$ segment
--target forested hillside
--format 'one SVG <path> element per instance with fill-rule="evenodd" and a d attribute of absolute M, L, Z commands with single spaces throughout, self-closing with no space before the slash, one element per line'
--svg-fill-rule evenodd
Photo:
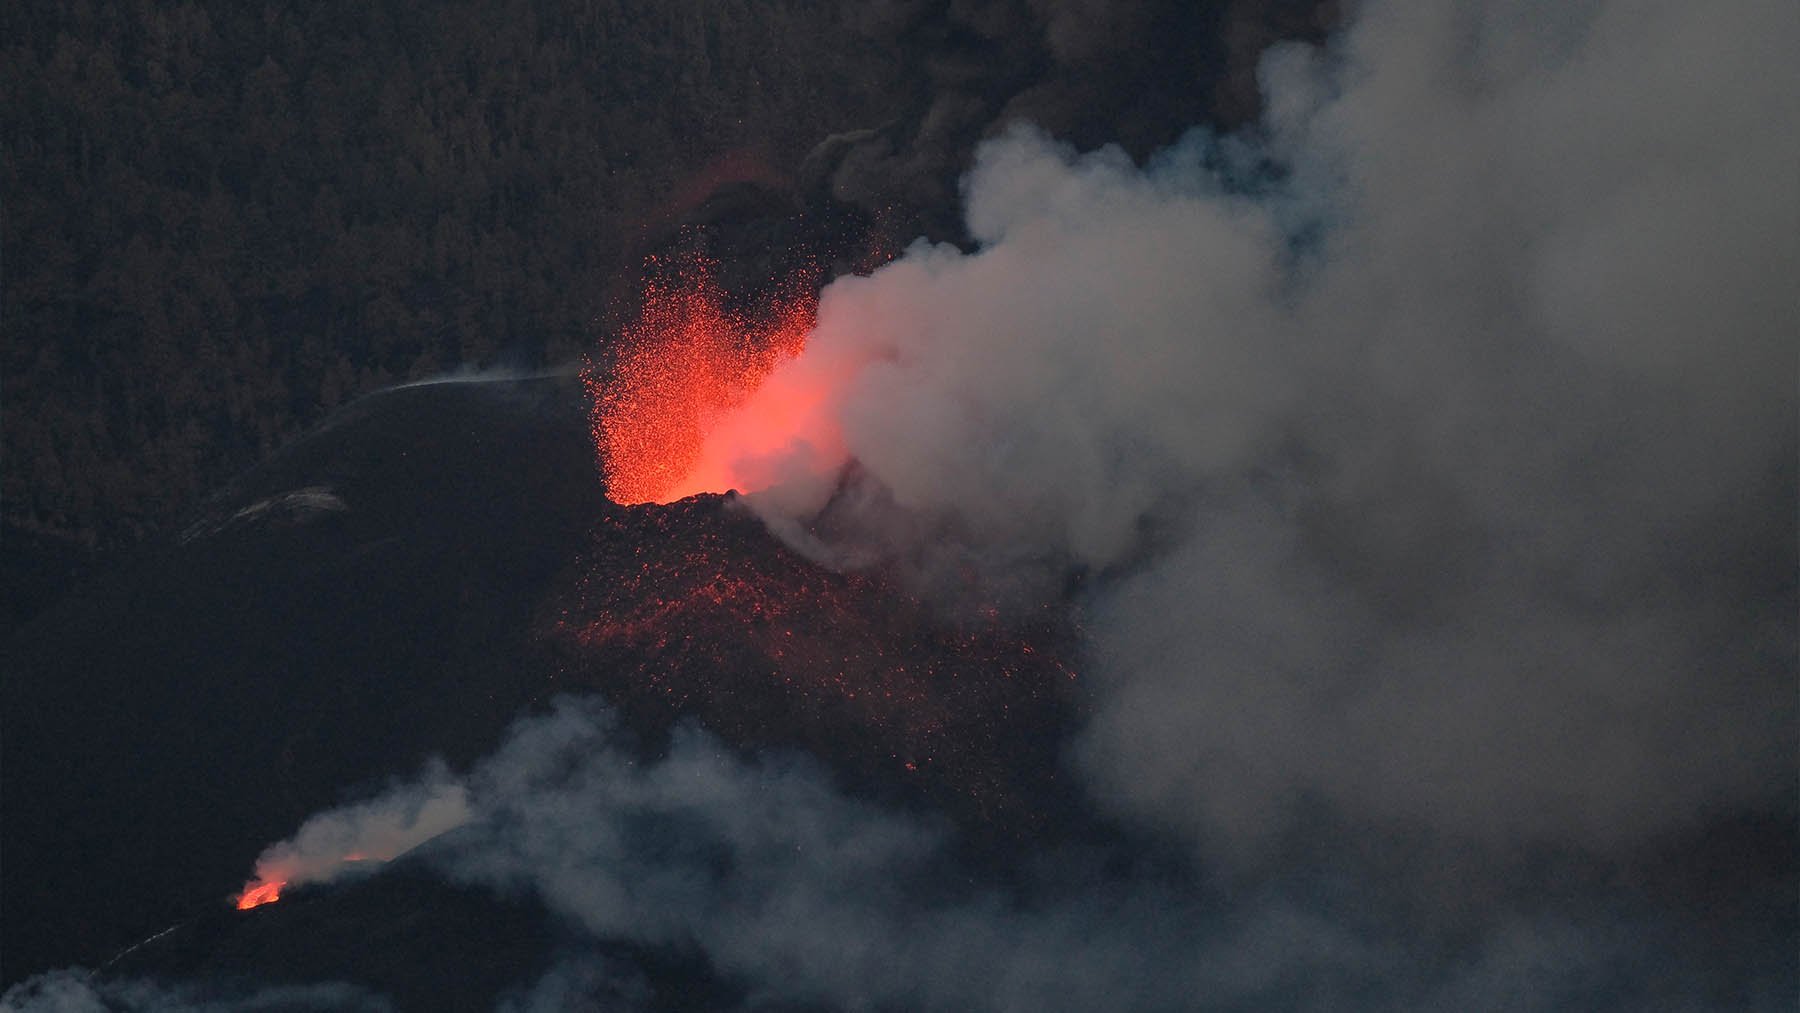
<path fill-rule="evenodd" d="M 386 385 L 452 370 L 557 366 L 599 350 L 629 314 L 644 254 L 669 248 L 677 226 L 706 223 L 702 244 L 728 274 L 757 285 L 790 254 L 839 269 L 920 236 L 959 237 L 958 180 L 978 141 L 1020 119 L 1085 148 L 1116 142 L 1140 159 L 1198 123 L 1226 129 L 1254 117 L 1258 55 L 1275 38 L 1319 39 L 1337 14 L 1333 0 L 1153 0 L 1104 6 L 1076 0 L 511 0 L 122 3 L 28 1 L 0 6 L 0 573 L 4 622 L 29 616 L 95 556 L 171 526 L 204 495 L 351 397 Z"/>
<path fill-rule="evenodd" d="M 694 0 L 411 4 L 388 2 L 109 4 L 82 1 L 9 5 L 0 17 L 3 279 L 4 520 L 10 533 L 97 547 L 122 543 L 167 523 L 175 511 L 357 392 L 454 368 L 567 362 L 597 340 L 603 288 L 637 244 L 695 189 L 734 175 L 781 180 L 820 138 L 892 110 L 897 102 L 883 50 L 843 26 L 835 4 L 806 0 L 757 3 Z"/>

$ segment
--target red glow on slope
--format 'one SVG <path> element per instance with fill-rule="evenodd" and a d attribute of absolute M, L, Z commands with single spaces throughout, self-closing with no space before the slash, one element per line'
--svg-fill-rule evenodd
<path fill-rule="evenodd" d="M 778 411 L 736 412 L 780 365 L 801 353 L 814 322 L 816 299 L 809 274 L 790 280 L 775 297 L 773 306 L 759 313 L 731 310 L 706 263 L 696 263 L 667 277 L 654 277 L 647 283 L 641 314 L 621 335 L 620 350 L 607 373 L 591 367 L 584 376 L 592 401 L 592 430 L 609 497 L 620 504 L 666 503 L 703 492 L 754 491 L 773 480 L 755 464 L 797 441 L 825 395 L 823 390 L 796 389 Z M 708 441 L 728 418 L 731 439 Z"/>
<path fill-rule="evenodd" d="M 281 892 L 286 884 L 284 880 L 250 882 L 236 900 L 237 910 L 247 910 L 279 900 Z"/>
<path fill-rule="evenodd" d="M 563 660 L 559 690 L 599 690 L 623 715 L 648 727 L 694 717 L 727 742 L 748 749 L 798 747 L 876 778 L 900 777 L 957 812 L 985 819 L 1027 820 L 1054 787 L 1058 738 L 1043 731 L 1060 723 L 1080 692 L 1062 658 L 1073 642 L 1073 615 L 1061 605 L 951 617 L 878 572 L 840 573 L 812 563 L 773 538 L 755 515 L 716 497 L 699 497 L 675 505 L 608 512 L 596 520 L 586 549 L 540 629 Z"/>

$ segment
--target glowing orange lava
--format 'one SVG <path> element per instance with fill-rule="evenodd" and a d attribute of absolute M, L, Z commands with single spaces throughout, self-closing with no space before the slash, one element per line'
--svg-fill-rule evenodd
<path fill-rule="evenodd" d="M 791 280 L 775 298 L 773 307 L 758 313 L 730 310 L 708 264 L 697 263 L 668 277 L 648 281 L 639 318 L 621 334 L 620 350 L 607 373 L 592 367 L 583 375 L 592 399 L 592 430 L 610 499 L 621 504 L 670 502 L 703 492 L 754 491 L 773 480 L 755 466 L 788 446 L 802 417 L 815 410 L 819 391 L 796 391 L 788 412 L 758 411 L 753 418 L 738 411 L 780 365 L 800 355 L 813 325 L 817 299 L 808 274 Z M 710 439 L 728 418 L 732 432 L 728 441 Z"/>
<path fill-rule="evenodd" d="M 286 884 L 284 880 L 254 882 L 246 885 L 244 892 L 236 899 L 237 910 L 247 910 L 279 900 L 281 892 Z"/>

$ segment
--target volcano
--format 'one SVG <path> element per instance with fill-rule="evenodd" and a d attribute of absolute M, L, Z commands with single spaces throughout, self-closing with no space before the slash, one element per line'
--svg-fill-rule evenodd
<path fill-rule="evenodd" d="M 34 550 L 17 565 L 0 691 L 0 1013 L 75 1009 L 1486 1010 L 1792 1009 L 1800 988 L 1800 653 L 1792 278 L 1800 269 L 1799 139 L 1784 76 L 1800 24 L 1776 5 L 1395 3 L 1033 3 L 805 5 L 748 19 L 733 5 L 584 5 L 573 23 L 540 6 L 493 12 L 85 13 L 17 16 L 19 202 L 17 349 L 9 349 L 7 525 L 95 547 L 163 530 L 80 585 L 70 555 Z M 579 370 L 381 385 L 445 368 L 572 361 Z M 814 100 L 867 87 L 841 116 Z M 261 460 L 204 503 L 191 494 Z"/>
<path fill-rule="evenodd" d="M 15 719 L 6 736 L 5 945 L 9 981 L 70 962 L 98 966 L 174 922 L 192 926 L 134 950 L 124 966 L 143 972 L 197 967 L 249 971 L 269 934 L 313 933 L 319 910 L 349 910 L 328 933 L 364 932 L 419 905 L 320 899 L 317 890 L 239 913 L 227 901 L 261 848 L 322 808 L 416 770 L 433 755 L 459 767 L 491 751 L 509 722 L 563 694 L 598 694 L 611 702 L 650 756 L 678 721 L 696 721 L 740 751 L 798 748 L 822 758 L 861 793 L 945 811 L 994 849 L 1042 832 L 1060 810 L 1053 746 L 1076 706 L 1079 681 L 1067 660 L 1073 618 L 1054 608 L 1012 617 L 946 614 L 879 573 L 839 574 L 779 543 L 733 495 L 703 495 L 667 505 L 617 506 L 606 497 L 589 442 L 587 394 L 576 377 L 413 384 L 359 401 L 216 496 L 178 535 L 150 547 L 27 626 L 11 645 L 5 708 Z M 453 890 L 402 887 L 459 910 L 485 903 Z"/>

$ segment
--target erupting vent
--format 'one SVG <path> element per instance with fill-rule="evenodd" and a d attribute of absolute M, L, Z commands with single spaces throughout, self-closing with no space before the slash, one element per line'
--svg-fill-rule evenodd
<path fill-rule="evenodd" d="M 666 503 L 704 492 L 751 491 L 765 483 L 753 475 L 755 457 L 782 450 L 789 443 L 794 422 L 781 412 L 759 411 L 753 419 L 737 412 L 779 364 L 800 354 L 813 325 L 816 302 L 813 272 L 804 271 L 776 286 L 774 298 L 755 310 L 732 309 L 714 278 L 713 264 L 692 260 L 676 270 L 653 272 L 638 319 L 622 333 L 618 353 L 607 372 L 592 367 L 583 375 L 592 399 L 592 430 L 609 497 L 620 504 Z M 716 438 L 730 416 L 731 439 L 723 446 Z"/>
<path fill-rule="evenodd" d="M 807 468 L 814 478 L 834 472 L 846 459 L 832 410 L 849 389 L 857 365 L 806 347 L 815 325 L 816 276 L 802 271 L 749 311 L 735 309 L 706 261 L 686 261 L 678 270 L 654 263 L 640 315 L 624 332 L 611 365 L 587 370 L 592 432 L 610 499 L 631 509 L 604 512 L 564 607 L 548 623 L 551 642 L 569 651 L 565 676 L 599 690 L 626 714 L 653 727 L 691 716 L 739 747 L 800 746 L 876 781 L 901 780 L 981 823 L 1017 827 L 1056 804 L 1054 736 L 1044 733 L 1068 718 L 1073 674 L 1057 659 L 1073 641 L 1069 613 L 1058 605 L 1027 616 L 948 616 L 877 573 L 837 573 L 788 550 L 748 511 L 709 493 L 758 492 Z"/>

